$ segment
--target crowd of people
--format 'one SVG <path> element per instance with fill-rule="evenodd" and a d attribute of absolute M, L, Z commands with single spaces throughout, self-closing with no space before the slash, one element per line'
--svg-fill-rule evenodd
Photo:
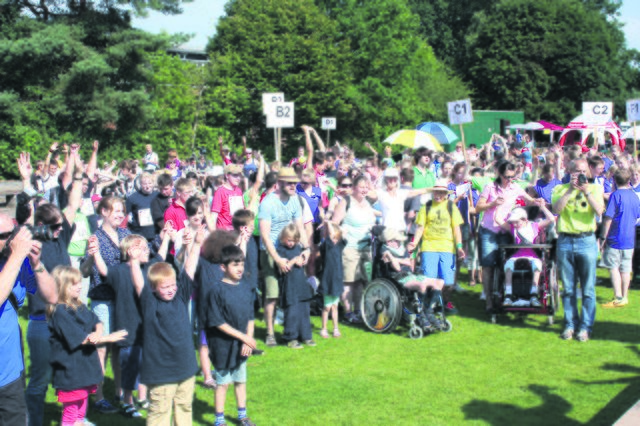
<path fill-rule="evenodd" d="M 99 143 L 95 141 L 87 163 L 80 157 L 80 146 L 53 144 L 45 160 L 32 163 L 29 153 L 22 153 L 17 161 L 24 188 L 13 218 L 0 213 L 0 414 L 0 424 L 43 425 L 45 395 L 51 383 L 62 406 L 62 425 L 87 425 L 88 396 L 95 394 L 91 408 L 103 413 L 120 412 L 135 419 L 145 409 L 149 425 L 191 424 L 195 376 L 200 370 L 204 386 L 215 390 L 215 425 L 225 424 L 225 399 L 229 385 L 234 384 L 239 424 L 252 425 L 246 407 L 247 357 L 261 353 L 254 337 L 254 315 L 263 314 L 267 348 L 281 344 L 295 350 L 316 346 L 310 319 L 312 302 L 320 300 L 321 327 L 316 336 L 323 339 L 342 337 L 340 326 L 362 324 L 361 300 L 372 273 L 372 229 L 383 225 L 381 261 L 400 274 L 399 283 L 419 293 L 426 309 L 417 319 L 425 329 L 441 327 L 432 311 L 439 308 L 455 315 L 454 292 L 465 290 L 457 283 L 461 268 L 467 269 L 470 286 L 481 285 L 486 311 L 494 312 L 494 269 L 505 268 L 503 306 L 541 306 L 539 279 L 542 266 L 538 253 L 525 245 L 557 239 L 557 269 L 563 285 L 564 339 L 590 340 L 596 314 L 595 279 L 599 252 L 602 266 L 610 270 L 614 298 L 604 308 L 627 306 L 637 221 L 640 217 L 640 167 L 631 153 L 611 144 L 590 149 L 581 145 L 536 147 L 529 135 L 495 135 L 481 147 L 457 145 L 451 154 L 420 148 L 395 153 L 390 145 L 380 154 L 366 142 L 367 156 L 359 159 L 353 150 L 338 143 L 328 148 L 313 127 L 301 126 L 305 143 L 288 163 L 270 162 L 242 140 L 241 155 L 219 140 L 222 164 L 214 165 L 203 156 L 182 161 L 172 149 L 163 167 L 150 144 L 143 159 L 98 164 Z M 516 298 L 511 289 L 515 260 L 529 260 L 533 273 L 529 298 Z M 27 384 L 18 311 L 28 297 L 29 380 Z M 108 399 L 102 385 L 110 356 L 116 396 Z M 499 244 L 525 244 L 503 265 L 499 263 Z M 531 217 L 525 206 L 535 206 L 540 215 Z"/>

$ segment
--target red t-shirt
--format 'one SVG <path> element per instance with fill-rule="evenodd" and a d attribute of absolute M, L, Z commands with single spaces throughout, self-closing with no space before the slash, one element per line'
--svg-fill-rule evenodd
<path fill-rule="evenodd" d="M 165 223 L 171 221 L 175 230 L 180 230 L 185 228 L 185 221 L 187 220 L 187 216 L 185 208 L 183 206 L 176 203 L 176 200 L 173 200 L 167 209 L 164 214 L 164 219 Z"/>
<path fill-rule="evenodd" d="M 232 220 L 233 214 L 238 210 L 245 208 L 243 196 L 241 189 L 238 187 L 230 189 L 223 185 L 216 190 L 214 194 L 211 208 L 211 212 L 218 213 L 216 225 L 217 229 L 229 230 L 233 230 Z"/>

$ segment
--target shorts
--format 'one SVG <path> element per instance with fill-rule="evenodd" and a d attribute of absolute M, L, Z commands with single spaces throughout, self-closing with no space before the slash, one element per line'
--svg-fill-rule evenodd
<path fill-rule="evenodd" d="M 530 257 L 513 257 L 508 259 L 504 267 L 505 271 L 509 270 L 514 271 L 515 269 L 515 262 L 520 259 L 524 259 L 529 261 L 533 272 L 539 271 L 540 273 L 542 270 L 542 264 L 541 260 L 536 258 Z"/>
<path fill-rule="evenodd" d="M 247 375 L 246 360 L 240 364 L 240 365 L 233 369 L 229 369 L 215 370 L 215 378 L 217 385 L 226 385 L 232 382 L 235 383 L 246 383 L 247 379 Z"/>
<path fill-rule="evenodd" d="M 264 286 L 263 293 L 266 299 L 279 299 L 279 288 L 278 279 L 276 276 L 275 263 L 273 259 L 266 250 L 260 250 L 260 265 L 262 265 L 261 273 L 263 278 L 263 284 Z"/>
<path fill-rule="evenodd" d="M 632 271 L 632 262 L 634 249 L 616 249 L 607 245 L 602 255 L 602 260 L 604 268 L 609 269 L 616 269 L 620 272 L 627 273 Z"/>
<path fill-rule="evenodd" d="M 369 248 L 361 250 L 353 248 L 345 248 L 343 251 L 342 261 L 343 259 L 343 270 L 344 282 L 349 283 L 361 280 L 368 281 L 367 273 L 364 265 L 371 262 L 371 254 Z"/>
<path fill-rule="evenodd" d="M 497 234 L 481 226 L 479 232 L 480 254 L 480 265 L 483 267 L 495 267 L 499 259 L 499 244 L 508 244 L 512 241 L 510 235 L 506 233 Z"/>
<path fill-rule="evenodd" d="M 137 389 L 141 361 L 142 347 L 133 345 L 135 346 L 121 347 L 119 349 L 119 355 L 121 370 L 121 385 L 124 390 L 132 391 Z"/>
<path fill-rule="evenodd" d="M 98 318 L 103 325 L 103 336 L 110 335 L 113 328 L 114 312 L 114 306 L 113 301 L 107 300 L 108 301 L 92 300 L 91 305 L 92 310 Z"/>
<path fill-rule="evenodd" d="M 422 274 L 428 278 L 439 278 L 444 280 L 445 286 L 450 286 L 454 284 L 456 268 L 455 256 L 453 253 L 441 252 L 421 252 L 421 262 Z"/>
<path fill-rule="evenodd" d="M 340 297 L 338 296 L 324 295 L 323 298 L 324 307 L 330 307 L 338 304 L 340 299 Z"/>

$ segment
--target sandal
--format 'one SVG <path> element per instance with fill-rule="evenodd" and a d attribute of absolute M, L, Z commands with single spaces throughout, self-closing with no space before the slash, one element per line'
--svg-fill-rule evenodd
<path fill-rule="evenodd" d="M 320 337 L 325 338 L 325 339 L 329 338 L 329 335 L 327 329 L 321 329 L 319 333 Z"/>
<path fill-rule="evenodd" d="M 333 337 L 335 338 L 339 338 L 341 337 L 341 333 L 340 333 L 339 329 L 335 328 L 333 331 Z"/>

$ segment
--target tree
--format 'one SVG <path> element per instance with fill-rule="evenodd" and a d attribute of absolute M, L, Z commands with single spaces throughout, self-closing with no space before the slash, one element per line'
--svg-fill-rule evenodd
<path fill-rule="evenodd" d="M 294 101 L 296 126 L 304 124 L 316 125 L 324 114 L 343 116 L 351 111 L 351 105 L 345 100 L 351 79 L 350 65 L 346 43 L 336 40 L 336 24 L 319 12 L 312 0 L 236 0 L 228 3 L 225 16 L 220 19 L 215 37 L 211 39 L 207 49 L 211 56 L 212 77 L 208 83 L 207 100 L 212 103 L 206 119 L 211 126 L 228 128 L 236 136 L 247 134 L 255 140 L 254 144 L 270 150 L 272 138 L 271 130 L 265 128 L 265 119 L 262 113 L 262 92 L 285 92 L 287 101 Z M 293 134 L 293 138 L 300 138 L 301 132 L 297 129 Z"/>
<path fill-rule="evenodd" d="M 530 120 L 542 118 L 564 123 L 578 113 L 582 100 L 614 100 L 617 114 L 623 113 L 625 95 L 637 74 L 629 66 L 630 57 L 624 46 L 624 37 L 621 31 L 607 20 L 607 16 L 601 13 L 602 5 L 589 7 L 579 0 L 503 0 L 488 12 L 477 13 L 467 39 L 466 59 L 467 67 L 466 77 L 474 90 L 474 102 L 478 107 L 501 109 L 523 109 Z"/>

